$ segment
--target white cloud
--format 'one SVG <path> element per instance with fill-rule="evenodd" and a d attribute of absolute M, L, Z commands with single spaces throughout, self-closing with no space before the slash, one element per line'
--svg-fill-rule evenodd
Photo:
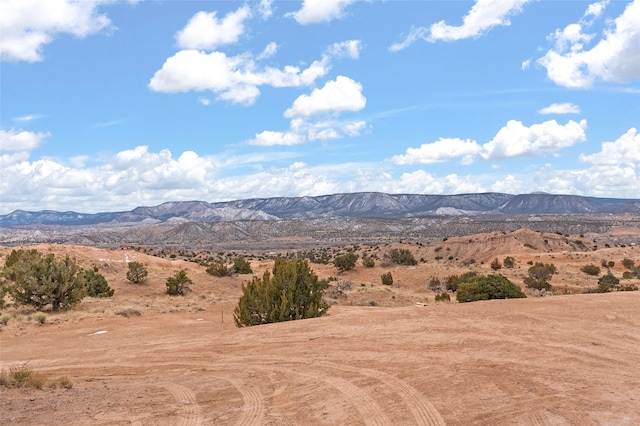
<path fill-rule="evenodd" d="M 269 58 L 276 54 L 277 51 L 279 47 L 277 43 L 271 41 L 257 57 L 258 60 L 261 60 Z"/>
<path fill-rule="evenodd" d="M 613 26 L 604 31 L 602 38 L 589 50 L 584 46 L 594 39 L 596 35 L 583 33 L 584 26 L 588 27 L 590 23 L 583 18 L 580 23 L 570 24 L 562 30 L 558 30 L 549 37 L 555 42 L 555 46 L 536 62 L 547 70 L 547 76 L 557 84 L 565 87 L 582 88 L 591 87 L 596 79 L 611 82 L 621 83 L 640 78 L 640 0 L 635 0 L 628 4 L 623 13 L 613 21 Z M 585 16 L 599 16 L 605 5 L 595 7 L 592 3 L 587 10 Z"/>
<path fill-rule="evenodd" d="M 197 99 L 198 103 L 199 103 L 204 106 L 207 106 L 211 104 L 211 100 L 205 97 L 200 97 Z"/>
<path fill-rule="evenodd" d="M 185 27 L 176 34 L 176 40 L 179 47 L 185 49 L 210 50 L 222 45 L 235 43 L 244 32 L 244 21 L 252 16 L 250 8 L 246 6 L 242 6 L 238 10 L 229 13 L 222 19 L 217 19 L 217 12 L 198 12 L 191 18 Z"/>
<path fill-rule="evenodd" d="M 337 42 L 330 46 L 327 51 L 330 55 L 338 57 L 348 57 L 352 59 L 359 59 L 360 50 L 362 49 L 362 44 L 360 40 L 349 40 L 342 42 Z"/>
<path fill-rule="evenodd" d="M 35 62 L 43 60 L 43 49 L 45 45 L 51 43 L 57 35 L 70 34 L 76 37 L 81 38 L 111 28 L 111 22 L 106 15 L 98 13 L 97 8 L 108 1 L 38 0 L 3 0 L 0 16 L 0 28 L 2 28 L 2 37 L 0 37 L 0 56 L 1 60 Z"/>
<path fill-rule="evenodd" d="M 314 89 L 310 95 L 302 95 L 298 97 L 290 108 L 285 111 L 284 115 L 289 118 L 298 117 L 309 117 L 314 115 L 332 113 L 338 113 L 346 111 L 358 111 L 364 108 L 366 104 L 366 99 L 362 94 L 362 85 L 347 77 L 343 76 L 337 76 L 336 80 L 327 82 L 321 89 Z"/>
<path fill-rule="evenodd" d="M 304 142 L 304 138 L 302 135 L 292 132 L 280 132 L 266 130 L 256 135 L 254 139 L 247 143 L 251 145 L 261 146 L 288 145 L 296 145 Z"/>
<path fill-rule="evenodd" d="M 531 64 L 531 60 L 529 59 L 527 59 L 522 61 L 521 68 L 522 71 L 525 71 L 529 69 Z"/>
<path fill-rule="evenodd" d="M 272 5 L 273 1 L 271 0 L 261 0 L 259 5 L 258 6 L 258 12 L 262 19 L 265 20 L 269 19 L 272 15 L 273 13 L 272 9 Z"/>
<path fill-rule="evenodd" d="M 580 114 L 581 111 L 579 106 L 572 103 L 554 103 L 537 111 L 542 114 Z"/>
<path fill-rule="evenodd" d="M 631 168 L 635 167 L 640 174 L 640 133 L 638 133 L 636 128 L 632 128 L 613 142 L 606 142 L 602 143 L 601 152 L 589 155 L 583 154 L 579 157 L 580 161 L 587 162 L 596 165 L 615 165 L 619 166 L 623 165 Z"/>
<path fill-rule="evenodd" d="M 366 99 L 362 94 L 362 85 L 347 77 L 339 76 L 335 80 L 327 82 L 322 88 L 313 90 L 310 95 L 301 95 L 294 101 L 292 106 L 285 111 L 284 116 L 291 119 L 289 124 L 290 130 L 285 132 L 265 130 L 246 142 L 250 145 L 266 146 L 299 144 L 308 141 L 337 139 L 347 137 L 356 137 L 368 126 L 364 120 L 342 120 L 337 118 L 341 113 L 349 111 L 358 111 L 365 107 Z"/>
<path fill-rule="evenodd" d="M 31 151 L 39 147 L 46 138 L 51 136 L 49 132 L 44 133 L 42 132 L 34 132 L 14 129 L 4 130 L 0 129 L 0 151 L 8 152 L 23 151 Z"/>
<path fill-rule="evenodd" d="M 468 139 L 464 140 L 456 138 L 452 139 L 448 138 L 442 138 L 435 142 L 421 145 L 419 148 L 407 148 L 405 155 L 397 155 L 391 158 L 392 162 L 397 165 L 426 164 L 445 162 L 455 158 L 462 157 L 462 164 L 469 164 L 474 161 L 472 159 L 482 151 L 482 147 L 475 141 Z"/>
<path fill-rule="evenodd" d="M 509 120 L 505 127 L 501 128 L 492 140 L 482 145 L 473 140 L 454 138 L 441 138 L 437 141 L 424 144 L 417 148 L 408 148 L 404 154 L 394 156 L 389 159 L 393 164 L 400 165 L 431 164 L 449 161 L 456 158 L 461 158 L 461 164 L 470 166 L 479 154 L 484 160 L 511 158 L 525 156 L 539 156 L 549 152 L 555 152 L 562 148 L 572 146 L 586 139 L 585 131 L 587 124 L 586 119 L 578 123 L 571 120 L 565 125 L 558 124 L 554 119 L 527 127 L 521 121 Z"/>
<path fill-rule="evenodd" d="M 483 150 L 481 156 L 485 159 L 500 159 L 524 156 L 539 156 L 546 152 L 553 152 L 565 147 L 569 147 L 586 140 L 585 130 L 587 126 L 586 120 L 582 120 L 578 123 L 572 120 L 568 121 L 565 125 L 558 124 L 555 120 L 548 121 L 528 127 L 524 126 L 522 122 L 511 119 L 495 136 L 492 140 L 482 146 Z"/>
<path fill-rule="evenodd" d="M 12 118 L 12 121 L 17 122 L 30 122 L 44 117 L 45 116 L 35 114 L 31 114 L 31 115 L 20 116 Z"/>
<path fill-rule="evenodd" d="M 161 69 L 156 72 L 149 83 L 149 88 L 154 91 L 168 93 L 209 90 L 219 94 L 219 98 L 242 104 L 252 104 L 260 93 L 258 87 L 262 85 L 277 87 L 297 87 L 312 84 L 317 78 L 326 74 L 330 68 L 329 57 L 325 56 L 320 60 L 315 61 L 304 70 L 294 66 L 286 66 L 282 69 L 270 67 L 259 67 L 249 54 L 229 56 L 222 52 L 215 51 L 210 53 L 196 50 L 182 50 L 166 60 Z"/>
<path fill-rule="evenodd" d="M 355 0 L 304 0 L 301 9 L 295 12 L 289 14 L 286 16 L 292 16 L 299 24 L 304 25 L 324 22 L 328 22 L 334 19 L 338 19 L 344 17 L 344 9 L 350 4 L 355 2 Z"/>
<path fill-rule="evenodd" d="M 504 179 L 494 182 L 490 187 L 492 192 L 496 192 L 512 194 L 516 194 L 520 193 L 522 186 L 522 181 L 512 175 L 507 175 Z"/>
<path fill-rule="evenodd" d="M 451 26 L 442 21 L 432 24 L 429 28 L 421 27 L 412 28 L 410 32 L 402 42 L 390 46 L 389 51 L 395 51 L 403 50 L 416 41 L 422 39 L 430 42 L 445 41 L 454 41 L 471 38 L 477 38 L 495 26 L 506 26 L 510 25 L 509 17 L 521 12 L 523 5 L 531 0 L 476 0 L 476 2 L 469 11 L 463 18 L 463 24 L 459 26 Z"/>
<path fill-rule="evenodd" d="M 609 3 L 609 0 L 603 0 L 605 1 L 596 2 L 589 5 L 585 13 L 585 17 L 592 17 L 596 18 L 600 17 L 606 7 Z"/>

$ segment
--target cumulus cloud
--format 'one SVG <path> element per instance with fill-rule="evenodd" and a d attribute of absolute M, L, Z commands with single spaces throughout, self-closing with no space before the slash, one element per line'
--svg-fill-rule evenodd
<path fill-rule="evenodd" d="M 436 142 L 424 144 L 417 148 L 408 148 L 404 154 L 391 157 L 390 161 L 398 165 L 430 164 L 449 161 L 461 157 L 461 164 L 470 166 L 479 154 L 484 160 L 501 159 L 526 156 L 538 156 L 564 148 L 586 140 L 585 130 L 587 125 L 586 119 L 578 123 L 571 120 L 564 125 L 552 120 L 526 127 L 521 121 L 510 120 L 504 127 L 500 129 L 492 140 L 482 145 L 473 140 L 454 138 L 441 138 Z"/>
<path fill-rule="evenodd" d="M 542 114 L 580 114 L 581 111 L 579 106 L 572 103 L 554 103 L 537 111 Z"/>
<path fill-rule="evenodd" d="M 600 152 L 591 155 L 583 154 L 579 157 L 580 161 L 587 162 L 596 165 L 622 165 L 630 167 L 636 167 L 640 173 L 640 133 L 638 133 L 636 128 L 632 128 L 613 142 L 606 142 L 602 143 Z"/>
<path fill-rule="evenodd" d="M 220 19 L 217 16 L 217 12 L 198 12 L 191 18 L 185 27 L 176 34 L 177 45 L 183 49 L 187 49 L 210 50 L 222 45 L 235 43 L 244 32 L 244 21 L 251 16 L 251 12 L 250 8 L 246 6 L 242 6 L 238 10 L 228 13 L 224 18 Z"/>
<path fill-rule="evenodd" d="M 338 76 L 335 80 L 327 82 L 322 88 L 314 89 L 310 95 L 302 95 L 298 97 L 290 108 L 285 111 L 284 115 L 289 118 L 298 117 L 308 117 L 319 114 L 334 113 L 339 113 L 345 111 L 357 111 L 363 109 L 366 104 L 366 99 L 362 94 L 362 85 L 347 77 L 343 76 Z"/>
<path fill-rule="evenodd" d="M 510 25 L 509 17 L 517 14 L 521 12 L 523 5 L 531 0 L 477 0 L 468 13 L 464 16 L 462 25 L 458 26 L 447 25 L 444 20 L 433 24 L 428 28 L 424 27 L 415 27 L 411 29 L 409 33 L 402 42 L 390 46 L 389 51 L 399 51 L 404 49 L 419 40 L 425 40 L 430 42 L 445 41 L 455 41 L 463 39 L 474 38 L 479 37 L 489 30 L 496 26 L 506 26 Z"/>
<path fill-rule="evenodd" d="M 586 138 L 585 130 L 587 126 L 586 120 L 582 120 L 578 123 L 572 120 L 562 125 L 553 120 L 548 121 L 528 127 L 523 125 L 521 121 L 510 120 L 495 136 L 492 140 L 483 145 L 481 156 L 485 159 L 501 159 L 524 156 L 539 156 L 547 152 L 551 152 L 583 142 Z"/>
<path fill-rule="evenodd" d="M 611 25 L 603 32 L 602 36 L 593 47 L 587 49 L 587 45 L 596 38 L 596 34 L 584 33 L 591 25 L 590 19 L 599 17 L 606 6 L 606 1 L 590 5 L 580 22 L 567 25 L 563 30 L 558 29 L 548 37 L 555 45 L 544 56 L 538 59 L 537 63 L 546 69 L 548 78 L 557 84 L 565 87 L 580 88 L 586 88 L 591 87 L 596 79 L 608 82 L 621 83 L 640 78 L 640 0 L 635 0 L 627 5 L 623 13 L 613 21 Z"/>
<path fill-rule="evenodd" d="M 2 28 L 2 37 L 0 37 L 0 59 L 10 61 L 18 61 L 35 62 L 43 60 L 43 49 L 45 45 L 51 43 L 57 35 L 68 34 L 81 38 L 112 28 L 110 19 L 105 15 L 98 12 L 99 6 L 109 0 L 96 1 L 50 0 L 45 1 L 35 0 L 4 0 L 2 4 L 2 13 L 0 13 L 0 28 Z"/>
<path fill-rule="evenodd" d="M 209 53 L 197 50 L 182 50 L 166 60 L 161 69 L 156 72 L 150 81 L 148 87 L 154 91 L 168 93 L 209 90 L 219 95 L 219 99 L 228 100 L 234 103 L 249 105 L 254 103 L 260 93 L 258 86 L 266 85 L 276 87 L 297 87 L 312 84 L 317 78 L 326 74 L 330 68 L 330 57 L 324 56 L 304 69 L 294 66 L 286 66 L 282 69 L 270 67 L 260 67 L 249 54 L 242 54 L 234 56 L 227 56 L 224 52 L 215 51 Z"/>
<path fill-rule="evenodd" d="M 301 9 L 287 15 L 293 17 L 299 24 L 304 25 L 324 22 L 328 22 L 332 20 L 342 18 L 345 13 L 344 11 L 347 6 L 355 2 L 355 0 L 304 0 Z"/>
<path fill-rule="evenodd" d="M 18 130 L 11 128 L 13 129 L 6 130 L 0 129 L 0 151 L 8 152 L 23 151 L 31 151 L 36 148 L 39 147 L 46 138 L 50 137 L 50 133 L 36 132 L 22 130 Z"/>
<path fill-rule="evenodd" d="M 429 164 L 449 161 L 452 159 L 462 157 L 462 164 L 469 164 L 473 162 L 473 158 L 482 151 L 482 147 L 475 141 L 468 139 L 464 140 L 456 138 L 442 138 L 435 142 L 421 145 L 419 148 L 408 148 L 405 154 L 392 157 L 391 160 L 394 164 L 400 165 L 421 164 Z"/>
<path fill-rule="evenodd" d="M 284 116 L 291 119 L 289 124 L 290 128 L 287 132 L 265 130 L 246 142 L 251 145 L 265 146 L 282 145 L 292 145 L 315 140 L 326 140 L 357 136 L 368 126 L 364 120 L 346 120 L 338 119 L 339 115 L 345 112 L 355 112 L 364 108 L 366 104 L 366 99 L 362 94 L 362 85 L 345 76 L 339 76 L 334 80 L 327 82 L 322 88 L 314 89 L 311 94 L 299 96 L 293 103 L 293 105 L 284 112 Z"/>

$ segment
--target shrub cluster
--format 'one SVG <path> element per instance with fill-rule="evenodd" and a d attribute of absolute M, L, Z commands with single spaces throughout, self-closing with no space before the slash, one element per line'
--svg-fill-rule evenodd
<path fill-rule="evenodd" d="M 336 256 L 333 261 L 334 266 L 341 272 L 347 271 L 355 268 L 358 256 L 352 252 L 348 252 L 348 253 Z"/>
<path fill-rule="evenodd" d="M 413 265 L 417 265 L 417 261 L 409 249 L 404 249 L 392 248 L 385 256 L 389 261 L 395 264 L 412 266 Z"/>
<path fill-rule="evenodd" d="M 595 276 L 599 275 L 601 271 L 600 267 L 597 266 L 592 264 L 588 264 L 579 269 L 586 274 Z"/>
<path fill-rule="evenodd" d="M 520 288 L 505 277 L 505 276 L 498 274 L 485 275 L 477 275 L 459 283 L 456 297 L 459 303 L 493 299 L 522 298 L 526 297 Z"/>

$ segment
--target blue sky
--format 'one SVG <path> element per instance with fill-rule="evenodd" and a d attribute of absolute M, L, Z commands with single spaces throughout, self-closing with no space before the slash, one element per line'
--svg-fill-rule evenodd
<path fill-rule="evenodd" d="M 640 1 L 551 1 L 539 0 L 406 1 L 307 0 L 303 1 L 144 1 L 0 0 L 0 214 L 18 209 L 90 212 L 123 210 L 170 201 L 191 200 L 220 201 L 260 197 L 319 195 L 345 192 L 378 191 L 390 193 L 449 194 L 496 191 L 514 194 L 540 192 L 640 199 Z"/>

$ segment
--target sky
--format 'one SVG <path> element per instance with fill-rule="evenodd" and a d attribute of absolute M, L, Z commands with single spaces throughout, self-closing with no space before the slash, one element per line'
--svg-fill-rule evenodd
<path fill-rule="evenodd" d="M 200 200 L 214 202 L 241 199 L 376 191 L 388 193 L 445 194 L 496 192 L 515 194 L 537 192 L 640 199 L 640 1 L 571 1 L 521 0 L 421 1 L 372 0 L 234 1 L 0 0 L 0 212 L 52 210 L 90 213 L 127 210 L 172 201 Z"/>

